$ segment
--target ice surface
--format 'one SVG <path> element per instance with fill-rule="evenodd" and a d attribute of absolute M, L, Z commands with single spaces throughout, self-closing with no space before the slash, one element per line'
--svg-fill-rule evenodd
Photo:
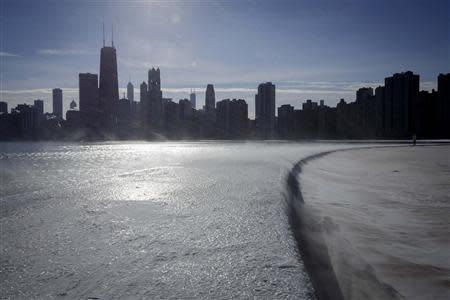
<path fill-rule="evenodd" d="M 0 298 L 56 298 L 61 297 L 83 299 L 95 297 L 104 299 L 145 298 L 263 298 L 312 299 L 313 290 L 303 264 L 300 259 L 287 220 L 282 196 L 286 172 L 300 159 L 317 152 L 354 146 L 345 144 L 244 143 L 199 142 L 195 143 L 105 143 L 71 144 L 49 143 L 0 143 L 1 210 L 0 215 L 1 239 Z"/>
<path fill-rule="evenodd" d="M 449 222 L 450 211 L 449 186 L 450 146 L 429 146 L 403 147 L 405 146 L 359 150 L 353 150 L 333 153 L 312 161 L 305 165 L 300 176 L 300 186 L 305 203 L 302 213 L 308 217 L 310 222 L 316 222 L 321 233 L 338 282 L 346 299 L 384 299 L 388 298 L 425 299 L 450 299 L 450 262 L 449 251 L 450 247 Z M 385 295 L 381 296 L 376 295 L 384 290 Z"/>

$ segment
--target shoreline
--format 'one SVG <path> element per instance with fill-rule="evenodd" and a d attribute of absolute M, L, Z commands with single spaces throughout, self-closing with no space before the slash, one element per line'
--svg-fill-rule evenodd
<path fill-rule="evenodd" d="M 353 244 L 347 240 L 347 236 L 341 232 L 339 221 L 334 220 L 332 212 L 329 216 L 316 217 L 322 214 L 318 205 L 311 205 L 311 201 L 320 201 L 319 196 L 305 193 L 304 181 L 315 181 L 310 184 L 310 190 L 322 190 L 316 186 L 322 187 L 327 185 L 328 181 L 323 181 L 321 186 L 315 180 L 321 177 L 304 178 L 312 175 L 304 172 L 305 167 L 311 168 L 313 164 L 322 163 L 321 171 L 326 173 L 330 160 L 322 160 L 318 158 L 334 154 L 348 157 L 350 150 L 364 150 L 365 156 L 367 151 L 378 152 L 382 149 L 393 148 L 391 152 L 395 152 L 400 146 L 409 149 L 418 149 L 422 146 L 440 146 L 432 144 L 425 145 L 421 144 L 418 148 L 409 147 L 405 145 L 370 146 L 366 147 L 343 149 L 318 153 L 305 158 L 295 164 L 286 179 L 286 190 L 287 212 L 290 224 L 298 246 L 299 251 L 311 277 L 316 292 L 320 299 L 334 299 L 360 297 L 367 299 L 402 299 L 403 297 L 394 287 L 384 282 L 384 278 L 379 279 L 379 270 L 374 268 L 364 254 L 354 248 Z M 353 268 L 351 273 L 344 270 L 349 267 L 349 263 Z M 338 193 L 344 198 L 349 195 Z M 330 192 L 332 199 L 335 194 Z M 333 205 L 337 199 L 333 199 Z"/>

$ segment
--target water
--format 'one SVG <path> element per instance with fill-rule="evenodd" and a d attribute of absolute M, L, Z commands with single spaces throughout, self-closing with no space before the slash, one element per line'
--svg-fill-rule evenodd
<path fill-rule="evenodd" d="M 47 143 L 0 143 L 1 205 L 1 271 L 0 275 L 1 298 L 52 298 L 56 297 L 116 299 L 130 298 L 276 298 L 313 299 L 313 289 L 297 250 L 286 216 L 283 197 L 285 176 L 294 163 L 311 154 L 327 150 L 352 147 L 346 144 L 318 144 L 197 142 L 193 143 L 129 143 L 69 144 Z"/>

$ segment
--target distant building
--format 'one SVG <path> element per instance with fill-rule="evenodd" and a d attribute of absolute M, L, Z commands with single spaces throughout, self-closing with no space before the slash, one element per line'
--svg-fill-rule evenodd
<path fill-rule="evenodd" d="M 44 104 L 43 100 L 38 99 L 34 101 L 34 107 L 33 105 L 34 111 L 34 117 L 35 127 L 38 127 L 41 123 L 43 121 L 44 113 Z"/>
<path fill-rule="evenodd" d="M 313 110 L 318 108 L 318 106 L 317 102 L 313 102 L 313 101 L 309 99 L 304 103 L 302 105 L 302 109 L 306 111 L 307 110 Z"/>
<path fill-rule="evenodd" d="M 370 87 L 365 87 L 358 89 L 356 93 L 356 101 L 362 101 L 368 99 L 372 96 L 373 96 L 373 89 Z"/>
<path fill-rule="evenodd" d="M 132 104 L 130 100 L 126 98 L 121 98 L 123 99 L 119 99 L 117 106 L 116 114 L 117 122 L 117 127 L 119 130 L 119 134 L 120 136 L 125 135 L 130 130 L 132 121 Z"/>
<path fill-rule="evenodd" d="M 318 108 L 318 119 L 317 138 L 327 139 L 332 138 L 336 138 L 336 108 L 332 108 L 325 105 L 321 103 Z"/>
<path fill-rule="evenodd" d="M 7 102 L 0 101 L 0 113 L 7 114 L 8 112 L 8 106 Z"/>
<path fill-rule="evenodd" d="M 148 90 L 147 92 L 149 105 L 147 114 L 149 115 L 148 123 L 151 128 L 156 129 L 160 128 L 162 123 L 164 107 L 163 104 L 161 86 L 160 69 L 151 68 L 148 72 Z"/>
<path fill-rule="evenodd" d="M 374 138 L 373 129 L 374 121 L 373 119 L 374 115 L 369 112 L 374 109 L 373 107 L 374 103 L 373 88 L 369 87 L 364 87 L 356 90 L 356 99 L 354 117 L 354 124 L 358 129 L 360 131 L 356 137 L 361 138 Z"/>
<path fill-rule="evenodd" d="M 77 128 L 81 122 L 80 111 L 71 109 L 66 112 L 66 125 L 71 128 Z"/>
<path fill-rule="evenodd" d="M 427 91 L 420 91 L 417 104 L 417 115 L 415 125 L 417 138 L 422 138 L 426 137 L 431 138 L 436 138 L 443 137 L 443 133 L 439 128 L 439 122 L 440 124 L 439 115 L 440 111 L 438 106 L 438 94 L 434 89 L 431 93 Z"/>
<path fill-rule="evenodd" d="M 241 99 L 233 99 L 230 104 L 230 123 L 229 127 L 230 133 L 232 138 L 242 138 L 247 137 L 248 133 L 249 122 L 248 117 L 248 106 L 245 100 Z"/>
<path fill-rule="evenodd" d="M 214 87 L 212 84 L 208 84 L 205 93 L 205 104 L 203 107 L 203 112 L 201 113 L 200 124 L 202 135 L 206 138 L 214 138 L 216 133 L 216 127 L 215 129 L 216 121 L 216 110 L 215 112 L 216 103 Z"/>
<path fill-rule="evenodd" d="M 437 117 L 438 119 L 438 127 L 439 137 L 444 138 L 450 138 L 450 73 L 445 74 L 439 74 L 438 79 L 438 110 L 439 112 Z"/>
<path fill-rule="evenodd" d="M 74 99 L 71 101 L 69 108 L 70 106 L 70 109 L 74 109 L 78 106 L 77 105 Z"/>
<path fill-rule="evenodd" d="M 196 109 L 196 96 L 195 92 L 191 92 L 190 95 L 190 99 L 191 105 L 193 109 Z"/>
<path fill-rule="evenodd" d="M 115 126 L 116 121 L 115 118 L 115 110 L 118 104 L 119 96 L 116 50 L 112 43 L 111 47 L 105 46 L 101 48 L 100 61 L 99 95 L 99 114 L 101 126 L 105 129 L 109 129 Z"/>
<path fill-rule="evenodd" d="M 256 118 L 255 117 L 258 137 L 265 139 L 272 138 L 273 136 L 275 124 L 275 86 L 270 82 L 269 82 L 258 85 L 258 92 L 255 96 Z"/>
<path fill-rule="evenodd" d="M 218 137 L 223 138 L 228 138 L 230 135 L 230 99 L 225 99 L 217 102 L 216 115 L 216 121 L 217 133 Z"/>
<path fill-rule="evenodd" d="M 62 119 L 63 117 L 63 94 L 61 89 L 57 88 L 56 88 L 52 90 L 53 102 L 53 114 L 59 118 Z"/>
<path fill-rule="evenodd" d="M 351 122 L 349 114 L 349 107 L 345 100 L 341 98 L 339 102 L 336 107 L 336 133 L 339 138 L 348 138 L 350 134 L 351 126 Z"/>
<path fill-rule="evenodd" d="M 14 110 L 18 114 L 19 120 L 18 118 L 19 124 L 19 130 L 21 137 L 25 139 L 29 139 L 33 137 L 34 127 L 35 129 L 34 116 L 35 114 L 33 106 L 32 106 L 25 104 L 19 104 Z"/>
<path fill-rule="evenodd" d="M 318 119 L 319 115 L 318 114 L 319 110 L 318 109 L 318 103 L 309 99 L 302 104 L 302 110 L 297 111 L 295 118 L 295 127 L 298 128 L 297 133 L 297 137 L 300 138 L 314 139 L 318 137 L 319 123 Z"/>
<path fill-rule="evenodd" d="M 247 135 L 248 125 L 248 106 L 244 99 L 240 99 L 238 100 L 234 99 L 230 101 L 230 99 L 225 99 L 216 103 L 216 120 L 217 136 L 221 138 L 242 138 Z"/>
<path fill-rule="evenodd" d="M 130 81 L 127 85 L 127 99 L 131 101 L 131 104 L 133 100 L 134 102 L 134 87 L 132 83 Z"/>
<path fill-rule="evenodd" d="M 149 113 L 149 101 L 147 93 L 148 93 L 148 87 L 145 81 L 141 83 L 140 88 L 140 119 L 141 127 L 146 131 L 148 127 Z"/>
<path fill-rule="evenodd" d="M 214 86 L 212 84 L 208 84 L 206 89 L 205 96 L 205 111 L 206 113 L 210 113 L 214 112 L 215 108 L 216 101 L 215 96 Z"/>
<path fill-rule="evenodd" d="M 82 121 L 85 125 L 93 126 L 94 124 L 98 124 L 98 118 L 100 117 L 99 102 L 98 76 L 97 74 L 83 73 L 79 73 L 79 105 L 80 117 Z"/>
<path fill-rule="evenodd" d="M 402 73 L 397 73 L 390 77 L 385 78 L 385 134 L 387 137 L 398 138 L 411 138 L 415 130 L 414 126 L 416 114 L 416 104 L 418 100 L 419 90 L 419 75 L 414 74 L 410 71 Z"/>
<path fill-rule="evenodd" d="M 179 104 L 171 101 L 170 101 L 165 104 L 164 109 L 164 119 L 163 117 L 164 123 L 164 128 L 168 137 L 173 138 L 175 138 L 179 136 L 179 125 L 180 119 L 179 117 L 180 113 L 180 109 L 179 111 L 180 106 Z"/>
<path fill-rule="evenodd" d="M 375 90 L 375 96 L 374 101 L 375 101 L 373 110 L 371 113 L 373 118 L 372 123 L 374 127 L 374 133 L 375 137 L 379 138 L 384 137 L 385 128 L 384 130 L 385 122 L 385 87 L 383 86 L 378 86 Z"/>
<path fill-rule="evenodd" d="M 180 99 L 179 102 L 179 115 L 180 119 L 184 121 L 185 120 L 192 116 L 193 112 L 191 104 L 191 101 L 187 99 Z"/>
<path fill-rule="evenodd" d="M 294 107 L 288 104 L 287 104 L 279 106 L 278 109 L 278 115 L 277 124 L 279 136 L 282 138 L 286 138 L 288 139 L 293 137 L 294 135 Z"/>

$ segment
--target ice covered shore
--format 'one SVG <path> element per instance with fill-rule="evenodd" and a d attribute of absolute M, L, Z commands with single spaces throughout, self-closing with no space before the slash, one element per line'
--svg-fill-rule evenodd
<path fill-rule="evenodd" d="M 351 299 L 450 299 L 449 276 L 450 269 L 449 261 L 450 238 L 449 233 L 449 145 L 440 146 L 394 147 L 363 149 L 331 153 L 295 167 L 299 181 L 298 192 L 290 183 L 291 196 L 297 199 L 294 209 L 295 217 L 291 217 L 302 254 L 316 282 L 322 284 L 318 293 L 328 297 Z"/>

